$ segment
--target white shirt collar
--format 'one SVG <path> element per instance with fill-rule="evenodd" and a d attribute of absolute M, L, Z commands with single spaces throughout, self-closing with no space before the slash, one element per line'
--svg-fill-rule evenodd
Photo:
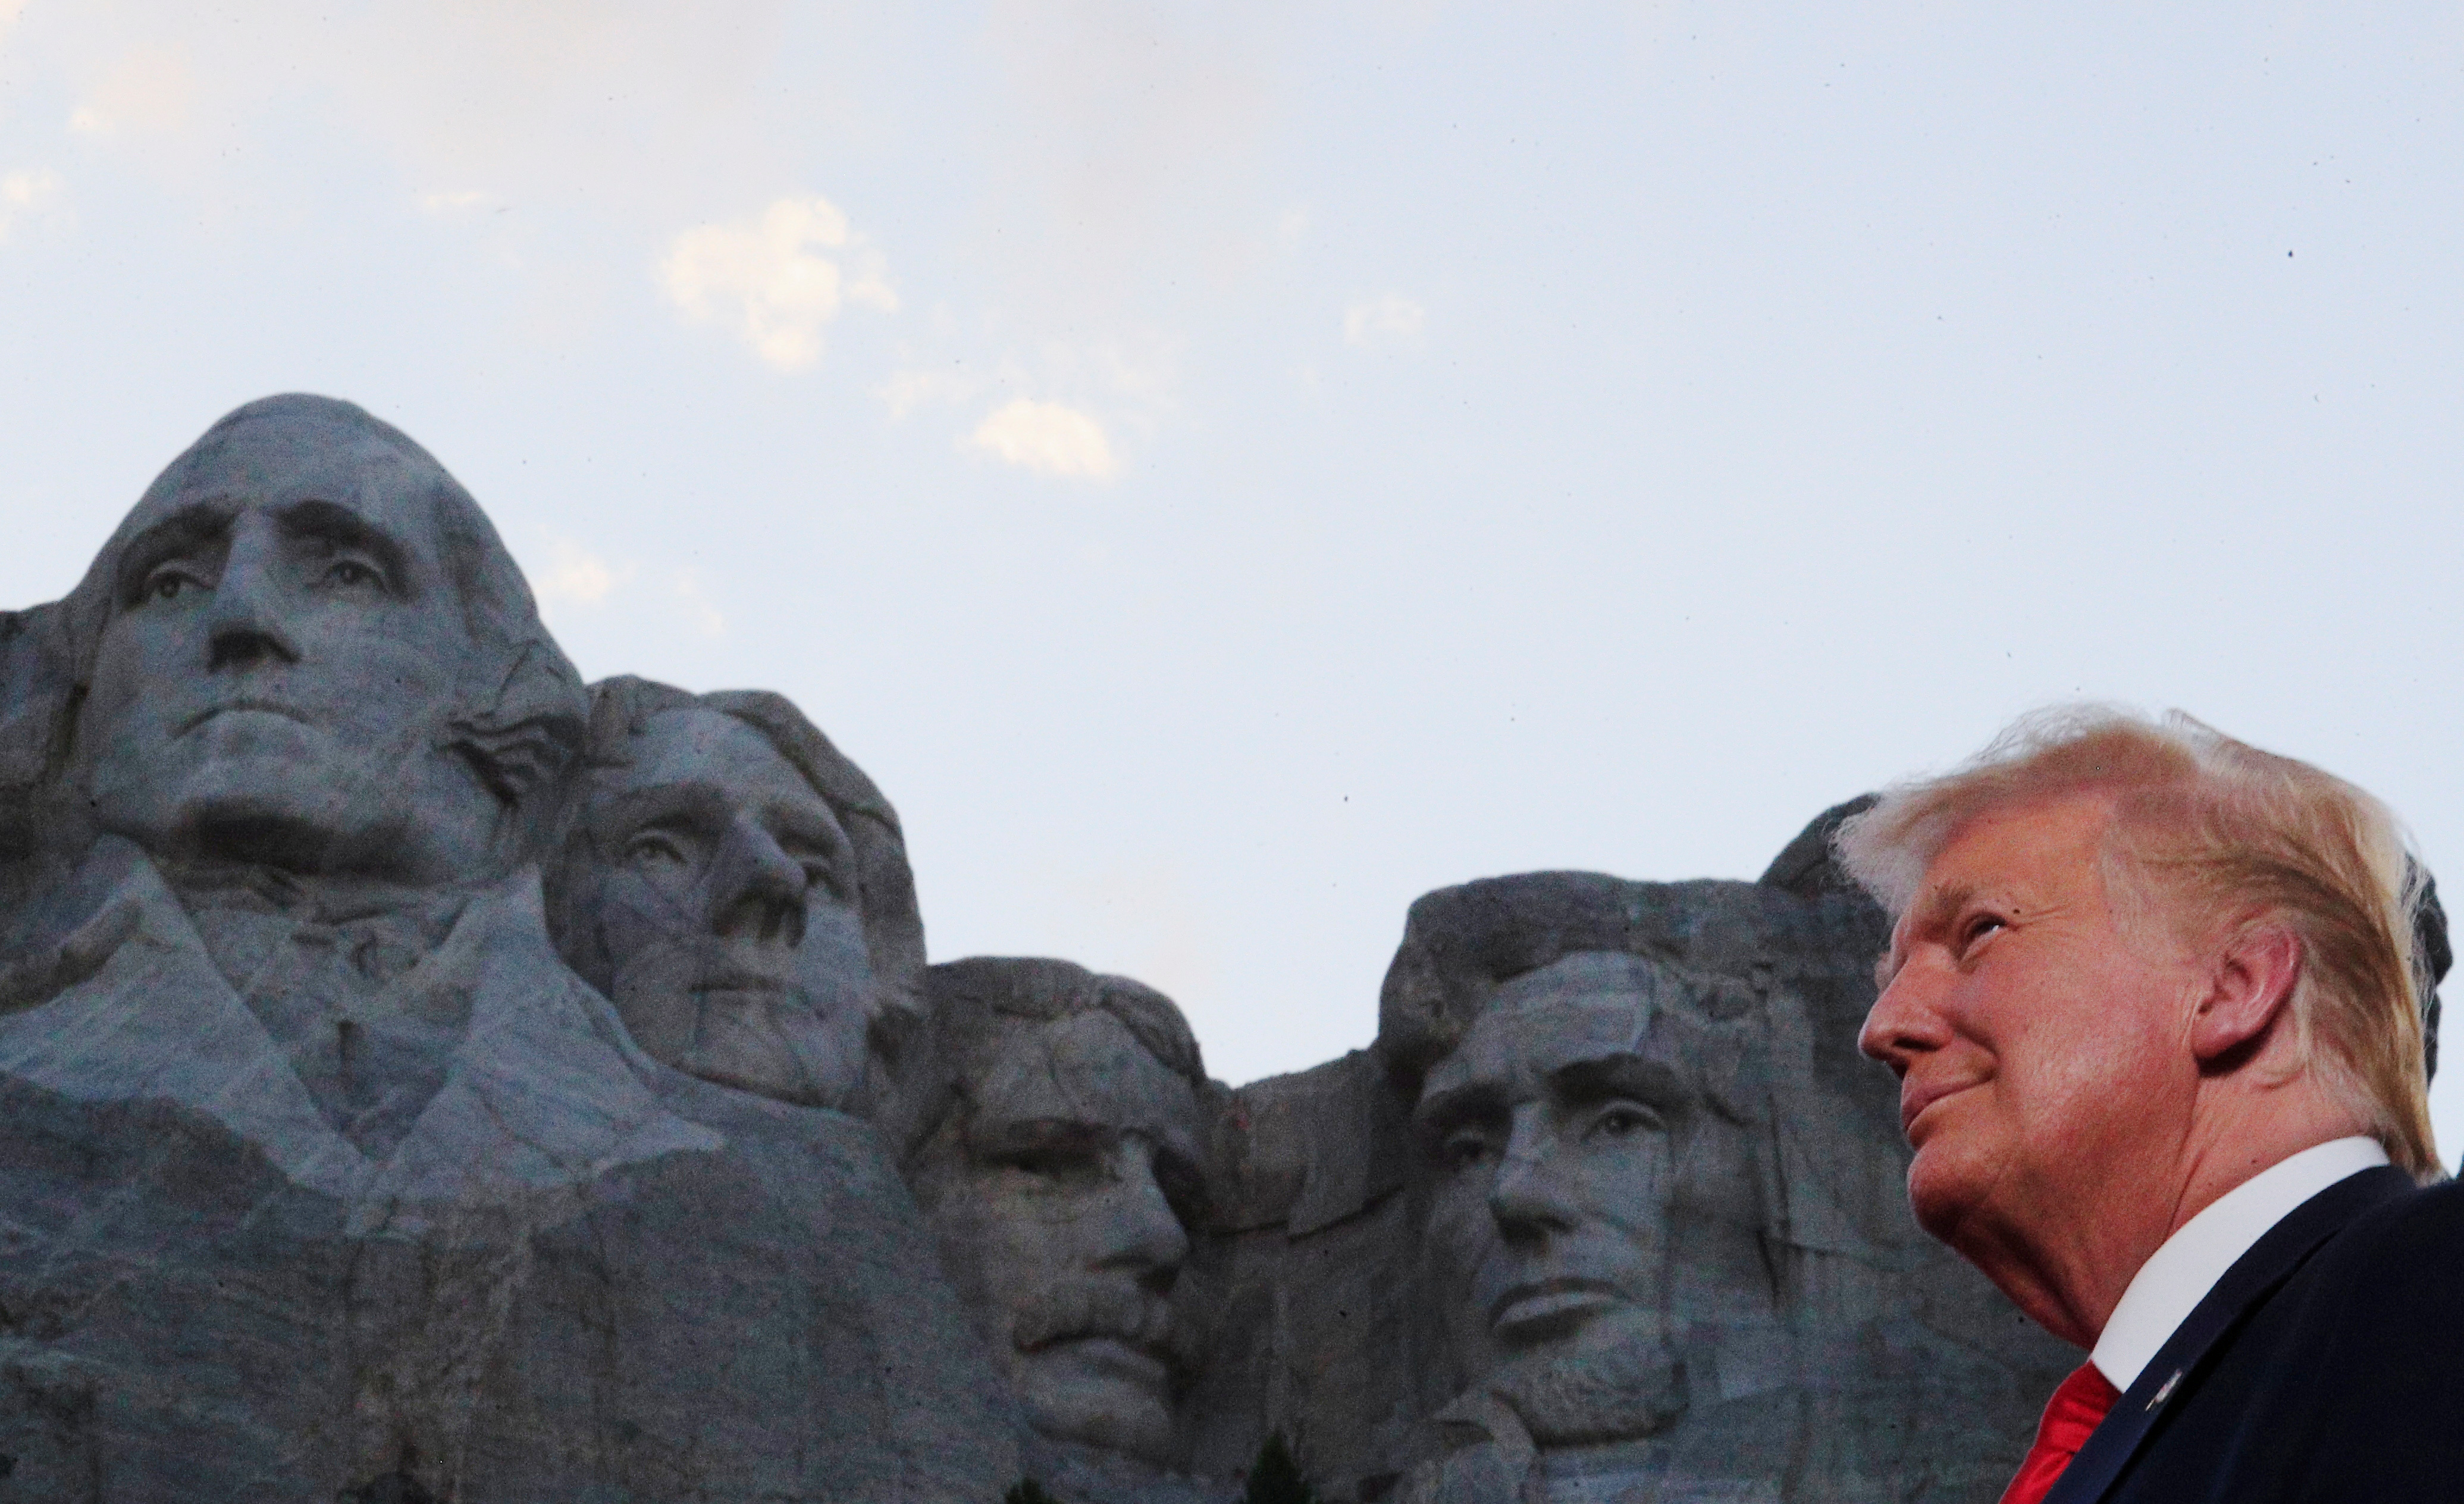
<path fill-rule="evenodd" d="M 2157 1352 L 2230 1268 L 2277 1223 L 2318 1193 L 2357 1172 L 2390 1163 L 2383 1146 L 2372 1138 L 2354 1136 L 2324 1143 L 2290 1156 L 2229 1190 L 2176 1230 L 2135 1274 L 2090 1353 L 2093 1364 L 2119 1389 L 2126 1392 Z"/>

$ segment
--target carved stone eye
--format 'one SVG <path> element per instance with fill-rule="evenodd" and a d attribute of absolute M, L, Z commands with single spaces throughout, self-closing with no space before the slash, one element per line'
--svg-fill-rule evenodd
<path fill-rule="evenodd" d="M 1659 1130 L 1662 1125 L 1660 1116 L 1635 1103 L 1617 1103 L 1605 1108 L 1595 1122 L 1595 1131 L 1608 1137 L 1623 1137 L 1641 1132 Z"/>
<path fill-rule="evenodd" d="M 1474 1131 L 1463 1131 L 1449 1136 L 1441 1145 L 1441 1158 L 1448 1170 L 1458 1172 L 1472 1168 L 1490 1155 L 1491 1145 L 1486 1135 Z"/>
<path fill-rule="evenodd" d="M 643 866 L 681 866 L 686 864 L 687 857 L 677 842 L 665 834 L 653 831 L 638 833 L 627 841 L 625 854 L 627 861 Z"/>

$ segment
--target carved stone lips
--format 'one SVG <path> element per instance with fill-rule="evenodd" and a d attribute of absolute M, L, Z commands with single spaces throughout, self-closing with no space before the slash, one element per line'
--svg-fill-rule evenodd
<path fill-rule="evenodd" d="M 692 990 L 696 993 L 732 992 L 784 994 L 793 991 L 792 984 L 785 978 L 766 972 L 742 969 L 729 968 L 709 972 L 694 983 Z"/>
<path fill-rule="evenodd" d="M 1145 1387 L 1160 1390 L 1168 1386 L 1171 1370 L 1167 1356 L 1153 1347 L 1108 1334 L 1091 1334 L 1049 1342 L 1037 1351 L 1047 1353 L 1067 1352 L 1075 1360 L 1114 1378 Z"/>
<path fill-rule="evenodd" d="M 1557 1277 L 1517 1285 L 1505 1292 L 1490 1306 L 1491 1328 L 1503 1337 L 1529 1333 L 1535 1329 L 1577 1322 L 1619 1302 L 1621 1298 L 1615 1287 L 1605 1280 L 1581 1277 Z"/>
<path fill-rule="evenodd" d="M 242 698 L 214 705 L 197 712 L 181 723 L 178 729 L 182 734 L 215 717 L 231 712 L 253 712 L 273 714 L 305 725 L 310 724 L 309 719 L 302 711 L 286 704 L 261 698 Z"/>

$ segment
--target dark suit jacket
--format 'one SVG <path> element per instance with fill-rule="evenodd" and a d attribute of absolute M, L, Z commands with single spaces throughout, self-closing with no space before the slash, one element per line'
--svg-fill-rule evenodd
<path fill-rule="evenodd" d="M 2356 1174 L 2318 1194 L 2278 1223 L 2233 1266 L 2158 1353 L 2059 1479 L 2045 1504 L 2271 1504 L 2275 1501 L 2350 1501 L 2385 1504 L 2464 1499 L 2464 1185 L 2416 1188 L 2404 1172 L 2384 1166 Z"/>

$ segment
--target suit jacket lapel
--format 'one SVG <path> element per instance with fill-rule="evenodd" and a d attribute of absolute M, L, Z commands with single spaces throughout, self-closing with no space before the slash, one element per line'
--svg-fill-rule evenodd
<path fill-rule="evenodd" d="M 2290 1278 L 2312 1253 L 2363 1212 L 2413 1188 L 2409 1176 L 2387 1166 L 2356 1173 L 2318 1193 L 2273 1227 L 2229 1269 L 2148 1363 L 2045 1496 L 2044 1504 L 2093 1504 L 2105 1498 L 2181 1384 L 2229 1330 Z"/>

